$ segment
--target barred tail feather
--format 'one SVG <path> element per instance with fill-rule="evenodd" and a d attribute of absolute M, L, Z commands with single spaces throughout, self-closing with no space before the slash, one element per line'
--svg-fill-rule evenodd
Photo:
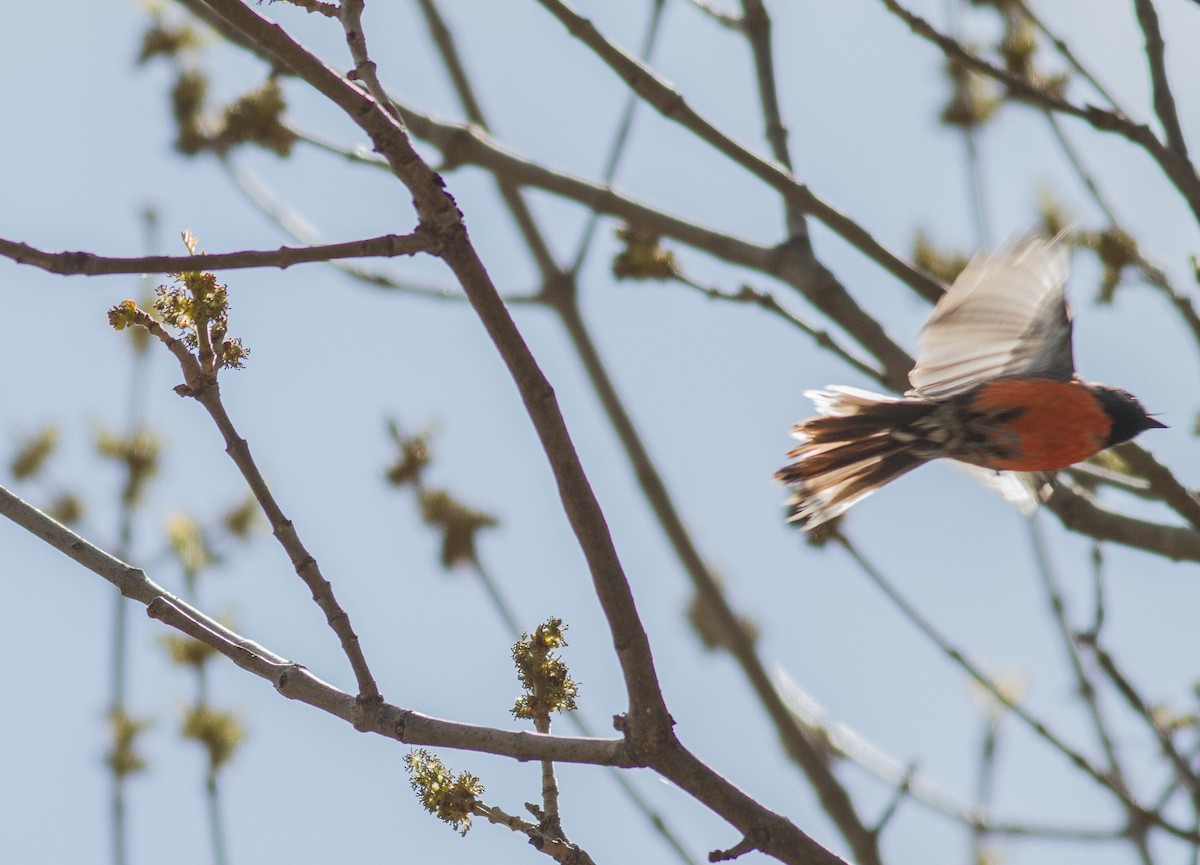
<path fill-rule="evenodd" d="M 810 419 L 796 426 L 792 434 L 802 442 L 789 453 L 792 463 L 777 472 L 776 477 L 793 488 L 788 504 L 791 510 L 789 520 L 809 529 L 835 518 L 870 493 L 927 461 L 925 457 L 914 455 L 910 442 L 891 434 L 928 414 L 930 405 L 919 401 L 899 399 L 850 388 L 832 388 L 808 393 L 823 416 Z"/>
<path fill-rule="evenodd" d="M 859 501 L 894 479 L 923 464 L 923 460 L 901 450 L 880 459 L 855 464 L 836 473 L 827 474 L 793 485 L 793 491 L 787 502 L 790 511 L 789 520 L 808 530 L 839 516 Z"/>

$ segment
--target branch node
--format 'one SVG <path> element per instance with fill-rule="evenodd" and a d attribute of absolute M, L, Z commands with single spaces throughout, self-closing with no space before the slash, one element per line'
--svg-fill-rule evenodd
<path fill-rule="evenodd" d="M 738 844 L 727 850 L 721 850 L 711 851 L 708 856 L 708 862 L 715 862 L 730 861 L 755 850 L 759 849 L 758 844 L 751 840 L 749 836 L 745 836 Z"/>

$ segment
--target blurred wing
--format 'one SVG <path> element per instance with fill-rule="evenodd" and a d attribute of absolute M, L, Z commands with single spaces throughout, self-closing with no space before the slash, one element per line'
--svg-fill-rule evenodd
<path fill-rule="evenodd" d="M 1001 496 L 1006 502 L 1014 507 L 1025 517 L 1032 516 L 1047 495 L 1046 486 L 1050 473 L 1001 472 L 951 460 L 951 465 L 964 472 L 976 482 Z"/>
<path fill-rule="evenodd" d="M 945 398 L 965 391 L 987 379 L 1012 375 L 1037 375 L 1065 381 L 1074 375 L 1070 316 L 1063 296 L 1068 270 L 1068 253 L 1064 244 L 1036 233 L 995 254 L 975 256 L 937 304 L 919 339 L 917 362 L 909 377 L 915 394 L 928 398 Z"/>

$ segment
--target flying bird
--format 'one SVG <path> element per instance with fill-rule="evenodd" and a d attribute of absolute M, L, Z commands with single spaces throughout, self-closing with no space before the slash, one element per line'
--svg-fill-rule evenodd
<path fill-rule="evenodd" d="M 1133 394 L 1119 388 L 1080 380 L 1073 362 L 1071 316 L 1063 295 L 1068 273 L 1068 248 L 1061 239 L 1034 233 L 998 252 L 974 257 L 938 302 L 919 339 L 916 366 L 908 375 L 912 388 L 901 398 L 838 385 L 806 392 L 820 414 L 793 427 L 798 444 L 787 456 L 793 461 L 775 474 L 791 488 L 789 520 L 808 530 L 834 518 L 883 485 L 929 461 L 946 458 L 997 472 L 1043 472 L 1065 468 L 1149 429 L 1167 426 L 1150 416 Z"/>

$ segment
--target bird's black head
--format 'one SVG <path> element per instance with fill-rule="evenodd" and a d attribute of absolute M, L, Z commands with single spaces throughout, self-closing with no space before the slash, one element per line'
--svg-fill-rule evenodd
<path fill-rule="evenodd" d="M 1131 394 L 1123 389 L 1102 385 L 1091 385 L 1091 390 L 1101 402 L 1112 420 L 1112 424 L 1106 444 L 1108 447 L 1128 441 L 1147 429 L 1163 428 L 1167 426 L 1149 415 L 1139 401 Z"/>

